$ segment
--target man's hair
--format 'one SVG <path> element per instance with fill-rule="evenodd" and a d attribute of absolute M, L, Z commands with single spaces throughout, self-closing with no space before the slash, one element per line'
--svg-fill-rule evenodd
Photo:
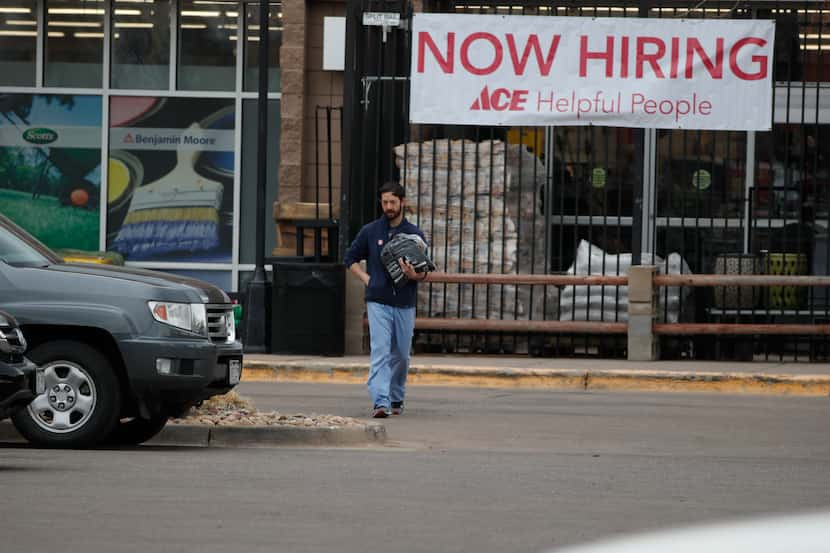
<path fill-rule="evenodd" d="M 397 197 L 401 200 L 405 198 L 405 191 L 403 187 L 398 183 L 394 181 L 388 181 L 381 186 L 378 194 L 380 198 L 384 193 L 391 193 Z"/>

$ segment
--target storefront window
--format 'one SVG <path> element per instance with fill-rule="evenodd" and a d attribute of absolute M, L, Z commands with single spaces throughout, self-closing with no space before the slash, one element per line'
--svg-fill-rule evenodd
<path fill-rule="evenodd" d="M 101 98 L 97 96 L 6 94 L 0 96 L 0 201 L 2 212 L 51 248 L 58 249 L 66 248 L 98 251 L 99 241 L 99 217 L 101 170 Z"/>
<path fill-rule="evenodd" d="M 201 0 L 184 0 L 180 3 L 179 24 L 179 57 L 178 88 L 184 90 L 235 90 L 235 73 L 239 12 L 240 2 L 213 2 Z"/>
<path fill-rule="evenodd" d="M 773 79 L 778 82 L 830 82 L 830 58 L 827 54 L 830 49 L 830 11 L 823 2 L 792 2 L 790 7 L 781 2 L 760 7 L 757 11 L 757 19 L 774 19 L 776 23 L 774 65 Z"/>
<path fill-rule="evenodd" d="M 827 165 L 830 160 L 830 125 L 777 124 L 771 132 L 758 133 L 756 137 L 756 160 L 755 181 L 753 189 L 753 209 L 755 217 L 790 218 L 799 218 L 805 209 L 817 216 L 827 218 L 830 208 L 828 189 L 830 185 L 830 170 Z"/>
<path fill-rule="evenodd" d="M 236 120 L 233 99 L 215 99 L 141 97 L 113 97 L 111 101 L 108 188 L 107 248 L 123 254 L 127 260 L 227 263 L 232 259 L 233 193 L 235 164 L 234 135 Z"/>
<path fill-rule="evenodd" d="M 639 183 L 636 160 L 635 130 L 601 127 L 555 127 L 552 166 L 553 194 L 551 200 L 552 214 L 594 216 L 631 216 L 634 185 Z"/>
<path fill-rule="evenodd" d="M 244 237 L 240 242 L 240 263 L 254 263 L 256 252 L 255 244 L 256 224 L 257 159 L 258 107 L 256 100 L 244 100 L 243 105 L 243 122 L 241 211 L 250 215 L 240 219 L 240 236 Z M 261 206 L 265 213 L 266 230 L 265 235 L 265 255 L 269 257 L 276 245 L 275 240 L 276 233 L 272 207 L 273 200 L 277 198 L 279 165 L 280 100 L 270 100 L 268 112 L 269 121 L 268 130 L 268 150 L 266 176 L 267 180 L 266 193 L 266 205 Z"/>
<path fill-rule="evenodd" d="M 100 88 L 102 84 L 102 70 L 105 3 L 78 0 L 45 0 L 47 35 L 45 43 L 45 82 L 46 86 Z"/>
<path fill-rule="evenodd" d="M 36 8 L 35 0 L 0 0 L 0 85 L 13 86 L 33 86 L 35 82 L 35 64 L 37 33 Z"/>
<path fill-rule="evenodd" d="M 138 3 L 133 0 L 115 0 L 112 22 L 112 41 L 111 87 L 123 89 L 167 89 L 169 81 L 170 37 L 170 0 L 158 0 L 148 3 Z"/>
<path fill-rule="evenodd" d="M 259 4 L 250 2 L 246 7 L 245 79 L 245 91 L 258 91 L 259 67 Z M 278 92 L 280 88 L 280 73 L 279 64 L 280 48 L 282 40 L 282 5 L 278 3 L 269 4 L 269 47 L 268 58 L 269 70 L 268 75 L 269 91 Z"/>
<path fill-rule="evenodd" d="M 753 218 L 752 225 L 752 250 L 757 251 L 782 252 L 801 256 L 806 269 L 812 274 L 828 274 L 828 229 L 830 225 L 830 171 L 827 166 L 830 159 L 830 125 L 818 125 L 778 124 L 770 132 L 758 133 L 756 140 L 756 164 L 754 185 L 752 189 Z"/>
<path fill-rule="evenodd" d="M 745 187 L 746 132 L 658 130 L 657 168 L 658 216 L 688 218 L 739 218 L 743 216 Z"/>

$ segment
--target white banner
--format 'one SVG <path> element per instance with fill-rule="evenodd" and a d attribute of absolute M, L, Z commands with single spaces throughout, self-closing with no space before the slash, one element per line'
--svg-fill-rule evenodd
<path fill-rule="evenodd" d="M 481 125 L 593 125 L 650 128 L 733 130 L 770 130 L 772 114 L 772 76 L 774 20 L 696 20 L 482 15 L 466 14 L 415 14 L 413 19 L 410 117 L 412 122 Z"/>

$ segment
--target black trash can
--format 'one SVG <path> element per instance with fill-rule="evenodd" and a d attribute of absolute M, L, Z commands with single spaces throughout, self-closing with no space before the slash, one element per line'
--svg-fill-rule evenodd
<path fill-rule="evenodd" d="M 343 264 L 327 263 L 273 263 L 272 339 L 271 343 L 272 353 L 330 355 L 344 355 L 345 349 L 344 335 L 345 317 L 345 270 Z"/>

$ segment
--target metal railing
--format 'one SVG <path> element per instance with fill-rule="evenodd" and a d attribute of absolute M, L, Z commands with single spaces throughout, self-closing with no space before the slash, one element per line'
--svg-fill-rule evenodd
<path fill-rule="evenodd" d="M 647 310 L 628 304 L 629 321 L 635 315 L 646 315 L 652 320 L 651 329 L 652 338 L 684 336 L 794 336 L 823 337 L 830 336 L 830 323 L 815 324 L 763 322 L 743 323 L 658 322 L 660 288 L 677 287 L 737 287 L 741 289 L 779 287 L 830 287 L 830 276 L 682 274 L 669 275 L 653 274 L 646 295 L 652 299 Z M 507 320 L 470 317 L 462 318 L 419 316 L 416 320 L 416 330 L 483 333 L 494 332 L 522 334 L 578 334 L 599 335 L 630 334 L 630 322 L 539 320 Z M 579 286 L 596 287 L 629 285 L 629 275 L 518 275 L 433 272 L 428 278 L 431 284 L 463 284 L 483 286 Z M 769 312 L 749 309 L 735 309 L 735 314 L 750 316 L 760 313 L 765 315 Z"/>

